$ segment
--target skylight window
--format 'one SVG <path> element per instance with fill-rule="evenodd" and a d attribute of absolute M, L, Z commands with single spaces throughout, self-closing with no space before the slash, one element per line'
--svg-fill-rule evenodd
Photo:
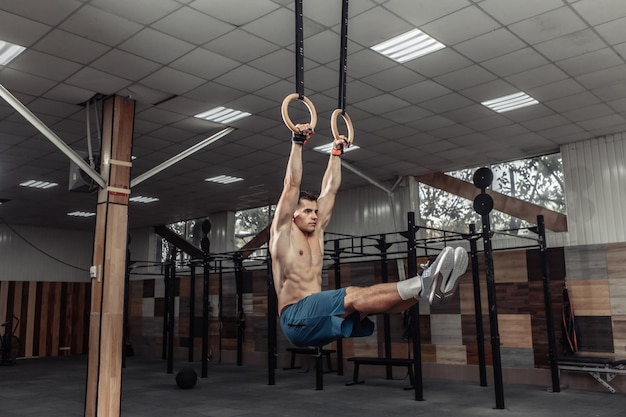
<path fill-rule="evenodd" d="M 243 178 L 235 177 L 224 175 L 220 175 L 215 177 L 205 179 L 205 181 L 209 182 L 213 182 L 221 184 L 228 184 L 241 181 L 243 180 Z"/>
<path fill-rule="evenodd" d="M 525 93 L 521 92 L 505 96 L 498 98 L 482 102 L 481 104 L 499 113 L 507 112 L 521 108 L 533 105 L 540 103 L 539 102 Z"/>
<path fill-rule="evenodd" d="M 220 106 L 202 113 L 197 114 L 193 117 L 195 117 L 218 123 L 225 124 L 247 117 L 251 115 L 250 113 L 223 107 Z"/>
<path fill-rule="evenodd" d="M 318 146 L 313 148 L 313 150 L 319 152 L 329 154 L 333 148 L 333 144 L 332 142 L 327 144 Z M 356 145 L 352 145 L 349 147 L 344 149 L 344 153 L 346 153 L 360 148 Z"/>
<path fill-rule="evenodd" d="M 26 48 L 21 46 L 4 41 L 0 41 L 0 65 L 6 65 L 23 52 Z"/>
<path fill-rule="evenodd" d="M 85 218 L 92 217 L 96 215 L 96 213 L 92 212 L 74 211 L 75 212 L 67 213 L 68 216 L 78 217 L 82 217 Z"/>
<path fill-rule="evenodd" d="M 135 196 L 130 198 L 129 197 L 129 201 L 133 202 L 146 203 L 144 204 L 155 202 L 160 200 L 158 198 L 141 196 Z"/>
<path fill-rule="evenodd" d="M 37 180 L 30 180 L 19 184 L 20 186 L 39 189 L 46 189 L 54 187 L 59 185 L 56 183 Z"/>
<path fill-rule="evenodd" d="M 418 29 L 414 29 L 410 31 L 373 46 L 371 49 L 384 55 L 400 63 L 403 63 L 431 53 L 444 48 L 446 46 Z"/>

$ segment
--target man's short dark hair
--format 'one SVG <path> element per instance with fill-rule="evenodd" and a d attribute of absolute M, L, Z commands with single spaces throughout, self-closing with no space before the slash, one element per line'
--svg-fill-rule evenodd
<path fill-rule="evenodd" d="M 301 191 L 299 197 L 298 202 L 300 202 L 300 200 L 317 201 L 318 195 L 308 191 Z"/>

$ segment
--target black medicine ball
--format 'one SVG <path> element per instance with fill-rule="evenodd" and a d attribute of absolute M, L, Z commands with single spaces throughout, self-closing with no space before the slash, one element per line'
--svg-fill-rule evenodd
<path fill-rule="evenodd" d="M 197 375 L 194 369 L 190 367 L 185 367 L 180 370 L 176 376 L 176 382 L 179 388 L 184 389 L 190 389 L 194 387 L 197 381 Z"/>

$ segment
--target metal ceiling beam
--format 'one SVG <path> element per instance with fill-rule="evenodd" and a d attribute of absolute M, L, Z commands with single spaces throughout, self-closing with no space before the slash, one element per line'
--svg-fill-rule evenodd
<path fill-rule="evenodd" d="M 4 87 L 0 83 L 0 96 L 19 113 L 47 138 L 58 148 L 86 173 L 102 188 L 106 187 L 105 180 L 77 153 L 62 140 L 49 128 L 40 120 L 23 104 Z"/>

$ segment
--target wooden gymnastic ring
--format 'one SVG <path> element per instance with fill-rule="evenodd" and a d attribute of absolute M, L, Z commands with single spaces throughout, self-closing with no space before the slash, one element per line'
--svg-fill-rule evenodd
<path fill-rule="evenodd" d="M 294 123 L 291 120 L 288 114 L 288 107 L 290 102 L 296 99 L 300 99 L 299 94 L 297 93 L 292 93 L 285 98 L 282 103 L 281 108 L 281 113 L 283 120 L 286 125 L 292 132 L 297 133 L 301 133 L 296 127 Z M 309 111 L 310 115 L 310 120 L 309 124 L 312 130 L 315 128 L 317 121 L 317 116 L 315 108 L 313 104 L 306 96 L 302 96 L 301 100 L 305 104 Z"/>
<path fill-rule="evenodd" d="M 353 125 L 350 118 L 347 113 L 341 109 L 337 109 L 332 112 L 331 118 L 331 129 L 333 136 L 335 140 L 339 139 L 340 135 L 338 131 L 337 122 L 338 116 L 341 115 L 345 121 L 348 131 L 347 140 L 350 146 L 352 145 L 354 138 L 354 130 Z"/>

